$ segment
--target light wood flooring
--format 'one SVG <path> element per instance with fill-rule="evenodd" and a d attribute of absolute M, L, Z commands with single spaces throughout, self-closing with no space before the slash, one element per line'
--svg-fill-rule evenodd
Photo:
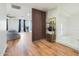
<path fill-rule="evenodd" d="M 79 56 L 79 52 L 73 49 L 58 43 L 50 43 L 50 42 L 46 41 L 46 39 L 42 39 L 37 41 L 31 42 L 31 38 L 30 37 L 31 37 L 31 34 L 27 33 L 27 34 L 23 33 L 21 35 L 23 35 L 23 37 L 21 39 L 19 39 L 19 41 L 17 39 L 16 42 L 12 44 L 12 41 L 9 41 L 8 44 L 11 44 L 11 45 L 8 45 L 8 46 L 5 52 L 5 54 L 4 54 L 5 56 Z M 28 34 L 29 34 L 29 35 Z M 22 40 L 21 39 L 22 39 Z M 21 40 L 21 41 L 20 40 Z M 24 40 L 24 41 L 23 40 Z"/>

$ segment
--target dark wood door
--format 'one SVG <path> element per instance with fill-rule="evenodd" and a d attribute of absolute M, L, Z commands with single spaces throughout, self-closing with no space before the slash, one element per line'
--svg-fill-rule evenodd
<path fill-rule="evenodd" d="M 41 39 L 45 37 L 45 23 L 46 13 L 42 11 L 34 9 L 32 9 L 32 39 L 33 41 Z"/>

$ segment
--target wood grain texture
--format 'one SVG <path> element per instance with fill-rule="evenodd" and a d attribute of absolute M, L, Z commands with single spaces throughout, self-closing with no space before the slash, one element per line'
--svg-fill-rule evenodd
<path fill-rule="evenodd" d="M 44 38 L 45 38 L 46 33 L 45 29 L 46 31 L 46 12 L 39 10 L 33 8 L 32 11 L 32 41 L 38 40 Z"/>
<path fill-rule="evenodd" d="M 5 53 L 5 56 L 79 56 L 79 52 L 73 49 L 58 43 L 50 43 L 50 42 L 46 41 L 46 39 L 43 39 L 41 40 L 41 39 L 33 42 L 31 41 L 31 33 L 23 33 L 21 34 L 22 38 L 20 39 L 21 40 L 21 42 L 20 41 L 15 42 L 15 44 L 13 44 L 13 46 L 12 45 L 9 47 L 9 45 L 8 46 Z M 10 44 L 12 43 L 12 41 L 7 42 Z M 18 44 L 20 42 L 20 44 Z M 13 41 L 14 42 L 14 41 Z M 18 42 L 18 43 L 17 43 Z M 18 44 L 18 45 L 17 44 Z"/>

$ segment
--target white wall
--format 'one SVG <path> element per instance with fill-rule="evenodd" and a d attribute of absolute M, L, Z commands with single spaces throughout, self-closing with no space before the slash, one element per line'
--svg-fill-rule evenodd
<path fill-rule="evenodd" d="M 52 10 L 54 9 L 48 11 L 47 14 L 48 14 L 47 17 L 54 16 L 56 16 L 56 32 L 57 36 L 56 37 L 56 41 L 60 43 L 75 49 L 78 50 L 79 50 L 79 45 L 78 47 L 79 43 L 79 4 L 60 4 L 57 8 L 56 6 L 56 10 Z"/>
<path fill-rule="evenodd" d="M 4 53 L 6 48 L 7 48 L 6 41 L 6 34 L 5 36 L 6 28 L 6 4 L 2 3 L 2 5 L 0 2 L 0 55 L 1 57 Z"/>
<path fill-rule="evenodd" d="M 6 31 L 6 4 L 1 4 L 0 2 L 0 33 L 2 31 Z"/>
<path fill-rule="evenodd" d="M 79 4 L 62 4 L 60 8 L 61 8 L 60 12 L 60 16 L 62 21 L 63 28 L 61 29 L 63 29 L 63 33 L 62 38 L 60 41 L 58 38 L 58 42 L 62 43 L 68 46 L 76 49 L 77 50 L 79 50 L 79 45 L 78 47 L 79 43 L 79 22 L 78 24 L 79 20 L 79 7 L 78 9 L 79 5 Z"/>

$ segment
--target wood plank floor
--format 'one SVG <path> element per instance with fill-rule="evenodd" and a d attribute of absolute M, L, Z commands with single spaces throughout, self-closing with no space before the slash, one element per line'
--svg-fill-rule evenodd
<path fill-rule="evenodd" d="M 31 42 L 29 41 L 29 44 L 26 44 L 27 42 L 26 42 L 28 38 L 24 42 L 21 41 L 21 43 L 23 43 L 23 44 L 17 45 L 16 43 L 15 45 L 8 46 L 8 48 L 6 49 L 5 54 L 4 54 L 5 56 L 79 56 L 79 52 L 75 50 L 58 43 L 51 43 L 45 40 L 45 39 L 41 39 L 42 40 L 34 41 L 34 42 Z M 24 39 L 24 38 L 21 38 L 21 39 Z M 28 35 L 27 37 L 29 37 Z M 31 38 L 29 39 L 30 40 Z M 31 36 L 30 37 L 31 37 Z M 10 42 L 9 42 L 10 43 Z"/>

